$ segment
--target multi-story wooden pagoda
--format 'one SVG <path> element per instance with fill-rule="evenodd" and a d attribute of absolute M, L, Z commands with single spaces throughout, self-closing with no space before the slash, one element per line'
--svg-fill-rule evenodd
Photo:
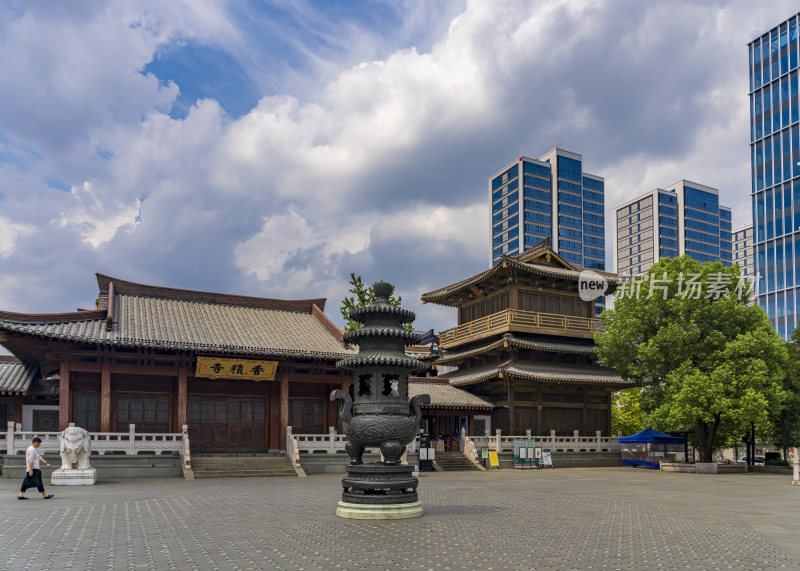
<path fill-rule="evenodd" d="M 570 264 L 551 249 L 548 239 L 533 248 L 516 256 L 504 256 L 492 267 L 472 277 L 422 295 L 422 301 L 458 308 L 458 326 L 440 333 L 441 356 L 436 365 L 457 365 L 459 370 L 447 374 L 450 384 L 467 390 L 495 404 L 491 420 L 491 430 L 499 429 L 508 434 L 523 434 L 529 429 L 535 434 L 547 434 L 551 429 L 562 435 L 572 435 L 575 429 L 582 434 L 610 433 L 611 392 L 631 386 L 613 370 L 598 364 L 593 337 L 601 325 L 594 315 L 594 301 L 584 301 L 579 294 L 579 277 L 583 269 Z M 618 282 L 616 275 L 597 271 L 608 283 L 607 293 L 613 292 Z"/>

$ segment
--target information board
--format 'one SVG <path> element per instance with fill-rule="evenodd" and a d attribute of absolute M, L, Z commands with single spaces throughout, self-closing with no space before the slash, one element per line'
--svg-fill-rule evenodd
<path fill-rule="evenodd" d="M 488 459 L 489 457 L 489 448 L 487 447 L 482 447 L 481 450 L 481 458 L 484 459 Z"/>
<path fill-rule="evenodd" d="M 497 452 L 492 450 L 489 453 L 490 466 L 493 467 L 499 468 L 499 461 Z"/>
<path fill-rule="evenodd" d="M 545 450 L 543 451 L 542 452 L 542 458 L 541 458 L 543 466 L 547 468 L 552 468 L 553 466 L 552 461 L 551 454 L 549 450 Z"/>

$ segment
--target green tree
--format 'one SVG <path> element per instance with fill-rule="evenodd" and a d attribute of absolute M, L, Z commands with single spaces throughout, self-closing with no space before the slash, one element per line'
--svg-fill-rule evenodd
<path fill-rule="evenodd" d="M 771 432 L 769 411 L 783 400 L 782 386 L 787 358 L 786 348 L 759 305 L 747 306 L 750 290 L 740 276 L 738 266 L 726 267 L 720 262 L 700 263 L 686 256 L 662 259 L 636 285 L 628 284 L 616 294 L 614 307 L 603 312 L 601 317 L 606 331 L 595 335 L 599 357 L 607 365 L 616 369 L 620 375 L 647 389 L 640 392 L 641 409 L 648 426 L 662 430 L 690 432 L 702 462 L 710 462 L 715 449 L 739 437 L 753 422 L 760 433 Z"/>
<path fill-rule="evenodd" d="M 785 395 L 780 407 L 773 409 L 772 421 L 774 428 L 773 438 L 776 446 L 784 451 L 784 456 L 788 447 L 800 447 L 800 327 L 796 327 L 793 332 L 791 341 L 786 344 L 788 357 L 783 387 Z"/>
<path fill-rule="evenodd" d="M 340 312 L 346 323 L 345 331 L 353 331 L 363 327 L 363 323 L 356 321 L 350 319 L 349 315 L 352 310 L 372 305 L 376 299 L 372 286 L 366 286 L 363 282 L 361 276 L 357 276 L 351 272 L 350 277 L 350 287 L 349 292 L 354 295 L 345 297 L 342 301 Z M 402 296 L 394 296 L 394 286 L 389 301 L 393 307 L 401 307 Z M 407 323 L 402 326 L 406 331 L 411 331 L 412 327 L 411 323 Z"/>
<path fill-rule="evenodd" d="M 628 436 L 638 433 L 644 429 L 645 425 L 641 408 L 641 388 L 637 387 L 612 393 L 611 424 L 612 435 L 621 432 L 624 436 Z"/>

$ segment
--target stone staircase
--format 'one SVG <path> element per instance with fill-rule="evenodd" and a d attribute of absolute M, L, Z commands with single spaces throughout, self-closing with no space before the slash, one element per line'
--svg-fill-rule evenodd
<path fill-rule="evenodd" d="M 459 452 L 436 452 L 436 456 L 435 463 L 444 471 L 456 471 L 479 470 L 470 461 Z"/>
<path fill-rule="evenodd" d="M 285 456 L 195 456 L 191 460 L 195 478 L 199 479 L 212 478 L 297 476 L 296 472 L 289 461 Z"/>

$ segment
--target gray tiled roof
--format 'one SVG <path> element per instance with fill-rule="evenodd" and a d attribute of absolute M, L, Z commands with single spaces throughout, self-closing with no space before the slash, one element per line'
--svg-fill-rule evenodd
<path fill-rule="evenodd" d="M 352 355 L 356 351 L 342 346 L 315 316 L 310 313 L 234 305 L 118 294 L 114 299 L 114 324 L 110 331 L 106 330 L 106 319 L 98 319 L 90 312 L 91 319 L 62 321 L 30 320 L 0 318 L 0 330 L 16 331 L 49 338 L 119 346 L 137 346 L 216 353 L 335 359 L 340 359 Z"/>
<path fill-rule="evenodd" d="M 430 405 L 426 405 L 426 408 L 445 409 L 493 410 L 493 404 L 479 397 L 446 383 L 438 382 L 408 382 L 409 397 L 413 397 L 421 394 L 428 394 L 431 399 Z"/>
<path fill-rule="evenodd" d="M 535 340 L 523 339 L 509 335 L 496 340 L 490 340 L 482 345 L 461 351 L 448 351 L 434 362 L 438 365 L 443 365 L 460 362 L 468 358 L 479 355 L 489 353 L 508 344 L 508 346 L 545 352 L 566 353 L 589 355 L 596 355 L 596 347 L 592 344 L 566 343 L 557 343 Z"/>
<path fill-rule="evenodd" d="M 17 360 L 0 356 L 0 394 L 24 394 L 28 390 L 36 375 L 38 368 L 34 366 L 27 365 Z"/>
<path fill-rule="evenodd" d="M 504 254 L 499 262 L 492 267 L 473 276 L 436 290 L 421 294 L 422 303 L 437 303 L 448 305 L 447 298 L 451 295 L 473 286 L 508 268 L 515 269 L 531 274 L 577 282 L 583 268 L 569 269 L 546 264 L 522 262 L 515 258 Z M 624 280 L 615 274 L 598 270 L 591 271 L 602 276 L 609 282 L 609 293 Z"/>
<path fill-rule="evenodd" d="M 627 381 L 618 375 L 613 369 L 597 366 L 587 366 L 583 367 L 559 365 L 543 363 L 532 363 L 513 360 L 499 364 L 495 364 L 462 370 L 447 375 L 451 384 L 455 386 L 465 386 L 500 377 L 501 372 L 504 378 L 525 379 L 546 382 L 577 384 L 591 384 L 622 388 L 634 385 L 631 381 Z"/>

